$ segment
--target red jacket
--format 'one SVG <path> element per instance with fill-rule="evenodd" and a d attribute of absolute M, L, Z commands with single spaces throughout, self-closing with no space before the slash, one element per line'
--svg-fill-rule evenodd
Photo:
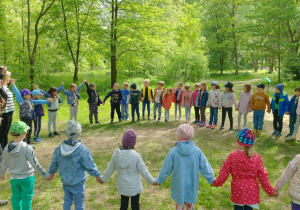
<path fill-rule="evenodd" d="M 271 185 L 268 178 L 268 174 L 263 165 L 261 157 L 256 152 L 252 158 L 248 158 L 244 151 L 240 150 L 236 150 L 229 155 L 224 163 L 221 169 L 218 178 L 213 182 L 217 186 L 223 186 L 231 173 L 232 178 L 231 185 L 231 201 L 236 204 L 249 205 L 256 204 L 260 203 L 259 190 L 259 185 L 257 179 L 260 183 L 263 189 L 270 195 L 274 194 L 274 189 Z"/>
<path fill-rule="evenodd" d="M 176 88 L 174 88 L 173 95 L 174 95 L 173 99 L 173 103 L 176 103 Z M 181 104 L 182 98 L 183 89 L 182 88 L 179 98 L 179 104 Z"/>
<path fill-rule="evenodd" d="M 200 90 L 194 90 L 192 95 L 193 99 L 192 97 L 193 102 L 193 106 L 196 106 L 196 103 L 197 95 L 199 91 Z"/>

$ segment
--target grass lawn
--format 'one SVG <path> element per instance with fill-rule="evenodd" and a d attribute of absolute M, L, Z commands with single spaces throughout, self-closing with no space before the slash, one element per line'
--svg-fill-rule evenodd
<path fill-rule="evenodd" d="M 88 107 L 86 90 L 84 86 L 80 92 L 83 99 L 80 101 L 78 119 L 83 128 L 81 140 L 90 150 L 99 169 L 103 173 L 109 163 L 112 153 L 120 146 L 123 132 L 130 128 L 135 129 L 138 134 L 136 149 L 142 156 L 146 165 L 153 176 L 157 178 L 165 156 L 173 146 L 176 140 L 176 129 L 182 122 L 174 121 L 174 108 L 170 111 L 171 123 L 157 122 L 147 120 L 136 123 L 128 121 L 110 125 L 110 108 L 108 104 L 100 107 L 99 119 L 103 123 L 99 125 L 90 125 L 88 118 Z M 272 115 L 266 113 L 263 135 L 256 139 L 255 150 L 261 155 L 269 175 L 270 180 L 273 186 L 289 162 L 299 152 L 299 145 L 295 142 L 286 143 L 283 137 L 275 138 L 270 135 L 273 131 L 272 124 Z M 224 130 L 210 130 L 193 125 L 195 130 L 194 142 L 205 154 L 213 168 L 216 178 L 222 164 L 226 158 L 235 148 L 235 132 Z M 86 209 L 118 209 L 120 205 L 120 197 L 116 188 L 117 176 L 115 172 L 110 180 L 103 185 L 97 184 L 95 178 L 88 176 L 86 183 L 86 196 L 85 205 Z M 59 175 L 51 182 L 48 182 L 36 173 L 35 192 L 33 200 L 33 209 L 62 209 L 64 195 Z M 66 103 L 66 97 L 61 94 L 64 103 L 58 112 L 58 128 L 62 135 L 54 138 L 47 137 L 47 110 L 46 115 L 43 119 L 41 137 L 45 139 L 43 143 L 36 145 L 36 155 L 43 168 L 48 169 L 54 149 L 65 139 L 64 129 L 69 117 L 69 109 Z M 222 188 L 211 188 L 205 179 L 201 176 L 196 209 L 232 209 L 230 198 L 230 178 Z M 171 198 L 171 177 L 169 177 L 161 187 L 152 186 L 143 180 L 144 190 L 140 197 L 141 209 L 174 209 L 175 203 Z M 264 82 L 263 77 L 268 76 L 272 81 L 276 79 L 276 75 L 267 75 L 261 71 L 254 74 L 246 71 L 237 76 L 232 74 L 214 75 L 204 81 L 209 82 L 213 80 L 218 80 L 222 87 L 228 81 L 234 82 L 234 89 L 238 97 L 245 83 L 253 84 L 253 92 L 258 82 Z M 285 186 L 278 199 L 269 198 L 262 188 L 260 194 L 261 200 L 260 209 L 290 209 L 290 199 L 287 193 L 288 186 Z M 86 78 L 91 82 L 95 82 L 102 99 L 108 91 L 110 77 L 105 73 L 90 72 L 79 74 L 81 81 Z M 39 87 L 47 91 L 50 86 L 58 86 L 63 79 L 65 81 L 65 89 L 73 77 L 69 74 L 53 74 L 39 80 Z M 10 199 L 11 195 L 9 180 L 9 174 L 7 174 L 7 180 L 0 182 L 0 199 Z M 291 98 L 295 83 L 286 83 L 286 90 Z M 129 79 L 128 83 L 137 82 L 140 89 L 144 78 Z M 283 134 L 286 135 L 288 128 L 288 118 L 287 115 L 284 119 L 284 127 Z M 271 82 L 269 95 L 273 95 L 275 82 Z M 252 112 L 248 116 L 248 126 L 252 128 Z M 154 87 L 157 80 L 154 76 L 151 80 L 151 86 Z M 14 114 L 14 121 L 18 120 L 18 109 Z M 234 112 L 234 126 L 237 122 L 237 112 Z M 175 87 L 177 81 L 164 87 Z M 224 128 L 229 128 L 229 121 L 227 118 Z M 0 209 L 12 209 L 10 204 Z M 208 109 L 206 113 L 207 120 L 209 116 Z M 219 123 L 221 118 L 221 112 L 219 112 Z M 192 120 L 195 114 L 192 109 Z M 162 111 L 162 119 L 164 119 L 164 111 Z M 24 89 L 16 83 L 19 89 Z"/>

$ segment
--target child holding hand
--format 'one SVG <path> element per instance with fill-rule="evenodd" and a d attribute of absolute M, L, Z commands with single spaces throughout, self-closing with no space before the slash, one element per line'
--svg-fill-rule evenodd
<path fill-rule="evenodd" d="M 217 125 L 218 119 L 218 109 L 221 109 L 222 104 L 221 97 L 221 93 L 220 88 L 217 81 L 212 81 L 211 84 L 211 89 L 207 103 L 207 108 L 211 109 L 210 110 L 210 118 L 208 126 L 205 128 L 208 128 L 215 129 Z"/>
<path fill-rule="evenodd" d="M 183 94 L 182 95 L 181 107 L 185 107 L 185 109 L 186 123 L 188 123 L 190 121 L 191 117 L 191 109 L 193 101 L 193 91 L 191 89 L 190 85 L 188 84 L 184 86 Z"/>
<path fill-rule="evenodd" d="M 243 127 L 241 128 L 246 128 L 247 124 L 247 116 L 249 112 L 250 105 L 250 101 L 253 94 L 252 90 L 251 89 L 251 85 L 249 84 L 245 84 L 243 88 L 243 90 L 240 95 L 238 103 L 236 110 L 238 111 L 238 125 L 236 129 L 236 130 L 240 130 L 241 126 L 241 121 L 242 115 L 244 120 Z"/>
<path fill-rule="evenodd" d="M 172 104 L 172 102 L 174 98 L 173 88 L 168 88 L 166 92 L 164 93 L 163 98 L 162 106 L 164 107 L 165 111 L 165 122 L 169 122 L 170 116 L 170 111 Z"/>

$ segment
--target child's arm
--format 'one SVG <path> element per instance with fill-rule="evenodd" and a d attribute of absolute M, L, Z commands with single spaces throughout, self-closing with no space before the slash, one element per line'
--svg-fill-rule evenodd
<path fill-rule="evenodd" d="M 210 100 L 211 94 L 209 94 L 208 97 L 206 105 L 207 108 L 211 107 L 210 106 Z"/>
<path fill-rule="evenodd" d="M 17 101 L 19 104 L 22 103 L 23 99 L 17 87 L 15 86 L 17 85 L 12 84 L 12 88 L 14 93 L 15 93 Z"/>
<path fill-rule="evenodd" d="M 231 154 L 230 154 L 225 161 L 222 166 L 220 170 L 218 178 L 213 182 L 216 186 L 223 186 L 223 185 L 227 180 L 231 172 Z"/>
<path fill-rule="evenodd" d="M 209 184 L 213 183 L 215 179 L 214 177 L 214 173 L 212 168 L 209 162 L 206 157 L 202 152 L 203 151 L 199 151 L 201 152 L 199 164 L 199 169 L 202 175 L 205 177 Z"/>
<path fill-rule="evenodd" d="M 155 179 L 153 177 L 149 172 L 147 169 L 147 168 L 144 163 L 144 162 L 139 154 L 139 159 L 137 164 L 137 168 L 140 174 L 142 175 L 145 180 L 151 184 L 154 184 L 155 183 Z"/>
<path fill-rule="evenodd" d="M 101 176 L 101 181 L 103 182 L 107 182 L 107 181 L 111 176 L 114 172 L 115 170 L 115 166 L 113 160 L 113 158 L 111 158 L 111 159 L 108 166 L 107 167 L 107 168 L 104 173 L 102 177 Z"/>
<path fill-rule="evenodd" d="M 289 114 L 289 99 L 287 94 L 286 93 L 284 104 L 285 102 L 285 113 L 288 114 Z"/>
<path fill-rule="evenodd" d="M 61 152 L 60 151 L 60 147 L 56 148 L 56 149 L 53 154 L 52 161 L 50 165 L 48 170 L 51 175 L 55 174 L 56 173 L 57 173 L 59 166 L 58 158 L 57 157 L 57 153 Z"/>
<path fill-rule="evenodd" d="M 236 99 L 236 94 L 234 93 L 232 93 L 233 104 L 235 105 L 235 109 L 239 108 L 238 107 L 238 105 Z"/>
<path fill-rule="evenodd" d="M 103 101 L 104 104 L 106 100 L 106 99 L 110 97 L 112 95 L 112 91 L 110 91 L 105 97 Z"/>
<path fill-rule="evenodd" d="M 167 177 L 171 175 L 173 168 L 173 161 L 171 151 L 169 151 L 169 152 L 165 158 L 164 162 L 159 175 L 157 179 L 156 178 L 156 182 L 160 185 L 164 182 Z"/>
<path fill-rule="evenodd" d="M 87 93 L 90 93 L 91 91 L 91 90 L 87 82 L 85 82 L 86 87 L 87 89 Z"/>
<path fill-rule="evenodd" d="M 266 97 L 264 98 L 266 98 L 267 108 L 267 112 L 270 113 L 271 111 L 271 109 L 269 97 L 266 93 Z"/>
<path fill-rule="evenodd" d="M 222 96 L 220 91 L 218 92 L 219 102 L 219 109 L 223 108 L 222 107 Z"/>
<path fill-rule="evenodd" d="M 7 169 L 8 169 L 6 157 L 7 154 L 3 155 L 5 154 L 3 154 L 0 166 L 0 179 L 1 179 L 5 180 L 6 176 Z M 2 153 L 6 153 L 5 151 Z"/>
<path fill-rule="evenodd" d="M 91 176 L 100 177 L 101 174 L 97 167 L 97 166 L 93 160 L 93 158 L 90 152 L 87 147 L 84 146 L 84 149 L 81 154 L 82 154 L 81 164 Z"/>
<path fill-rule="evenodd" d="M 86 82 L 86 80 L 84 80 L 82 84 L 81 84 L 77 87 L 76 91 L 80 91 L 80 90 Z"/>
<path fill-rule="evenodd" d="M 253 111 L 254 101 L 254 95 L 252 95 L 251 98 L 250 102 L 250 106 L 249 111 L 252 112 Z"/>
<path fill-rule="evenodd" d="M 132 103 L 132 99 L 133 95 L 132 97 L 132 91 L 130 91 L 128 103 L 131 104 Z"/>
<path fill-rule="evenodd" d="M 288 165 L 278 180 L 275 186 L 275 189 L 280 190 L 284 187 L 283 186 L 287 184 L 291 179 L 294 175 L 294 174 L 298 169 L 300 165 L 300 155 L 297 155 Z"/>
<path fill-rule="evenodd" d="M 58 95 L 59 93 L 63 88 L 64 86 L 64 82 L 61 82 L 61 84 L 58 89 L 57 91 Z"/>
<path fill-rule="evenodd" d="M 34 105 L 43 104 L 52 103 L 53 101 L 53 99 L 52 98 L 48 98 L 45 100 L 32 100 Z"/>
<path fill-rule="evenodd" d="M 36 171 L 45 178 L 48 179 L 50 175 L 45 169 L 41 166 L 36 158 L 35 154 L 31 146 L 28 145 L 27 147 L 26 158 L 27 160 Z"/>
<path fill-rule="evenodd" d="M 268 173 L 264 167 L 263 162 L 260 156 L 258 157 L 257 168 L 258 166 L 257 172 L 258 176 L 258 180 L 260 183 L 262 187 L 266 192 L 270 197 L 274 192 L 275 190 L 271 185 L 271 184 L 269 180 Z"/>

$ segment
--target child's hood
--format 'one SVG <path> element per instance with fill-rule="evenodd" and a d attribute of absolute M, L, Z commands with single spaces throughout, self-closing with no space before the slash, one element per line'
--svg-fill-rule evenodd
<path fill-rule="evenodd" d="M 24 152 L 26 152 L 27 146 L 28 145 L 24 142 L 17 143 L 11 142 L 8 145 L 8 151 L 9 155 L 16 157 L 21 155 Z"/>
<path fill-rule="evenodd" d="M 188 156 L 191 155 L 195 147 L 195 146 L 192 140 L 188 141 L 190 142 L 177 142 L 176 146 L 175 147 L 178 152 L 182 155 L 184 156 Z"/>
<path fill-rule="evenodd" d="M 61 155 L 64 156 L 68 156 L 73 155 L 76 150 L 77 149 L 82 145 L 81 141 L 77 140 L 73 141 L 75 140 L 68 140 L 64 141 L 61 145 L 60 149 L 61 151 Z"/>
<path fill-rule="evenodd" d="M 136 157 L 136 153 L 137 154 L 134 150 L 123 150 L 119 148 L 119 149 L 114 152 L 113 156 L 114 158 L 116 166 L 117 165 L 121 168 L 127 168 L 133 161 Z"/>
<path fill-rule="evenodd" d="M 249 170 L 249 171 L 253 170 L 253 164 L 256 165 L 257 159 L 257 155 L 255 152 L 254 155 L 252 158 L 250 158 L 246 155 L 245 151 L 241 150 L 236 150 L 235 153 L 235 157 L 234 157 L 239 164 L 240 162 L 240 166 L 244 169 L 242 170 Z"/>

